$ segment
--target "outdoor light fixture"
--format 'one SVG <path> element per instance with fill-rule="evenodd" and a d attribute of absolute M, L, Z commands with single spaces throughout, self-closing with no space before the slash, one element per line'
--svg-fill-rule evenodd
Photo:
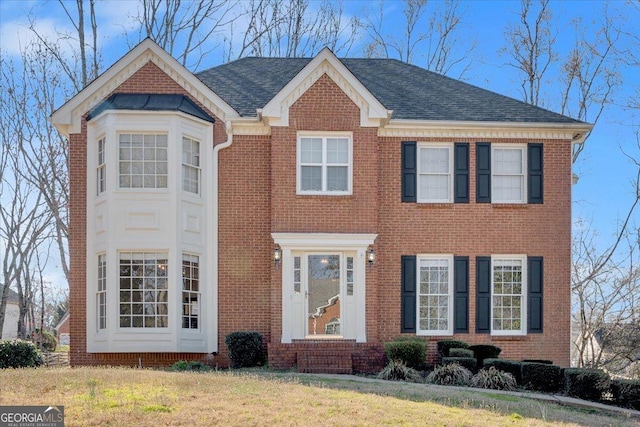
<path fill-rule="evenodd" d="M 278 271 L 281 260 L 281 255 L 282 255 L 280 247 L 276 245 L 274 248 L 273 257 L 276 270 Z"/>
<path fill-rule="evenodd" d="M 367 251 L 367 260 L 370 267 L 371 269 L 373 266 L 373 264 L 375 260 L 375 253 L 373 247 L 370 246 Z"/>

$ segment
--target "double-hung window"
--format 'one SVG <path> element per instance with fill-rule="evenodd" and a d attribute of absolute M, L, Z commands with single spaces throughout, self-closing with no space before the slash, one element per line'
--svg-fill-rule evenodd
<path fill-rule="evenodd" d="M 168 165 L 167 154 L 167 142 L 168 138 L 166 134 L 119 134 L 119 188 L 167 188 Z"/>
<path fill-rule="evenodd" d="M 492 187 L 491 191 L 493 203 L 526 203 L 526 150 L 524 145 L 506 145 L 492 144 L 492 178 L 491 176 Z"/>
<path fill-rule="evenodd" d="M 98 277 L 96 301 L 97 309 L 97 328 L 100 330 L 106 328 L 106 289 L 107 278 L 106 275 L 106 255 L 101 253 L 98 257 Z"/>
<path fill-rule="evenodd" d="M 453 145 L 418 144 L 418 160 L 417 164 L 418 184 L 418 189 L 417 202 L 441 202 L 445 203 L 452 202 L 452 187 L 453 179 L 452 175 L 453 163 Z"/>
<path fill-rule="evenodd" d="M 182 137 L 182 187 L 184 191 L 196 194 L 199 194 L 200 188 L 200 142 L 196 140 L 186 137 Z"/>
<path fill-rule="evenodd" d="M 350 136 L 335 135 L 337 136 L 299 136 L 298 144 L 297 193 L 302 194 L 321 194 L 340 195 L 351 194 L 352 178 L 352 144 Z"/>
<path fill-rule="evenodd" d="M 453 257 L 445 255 L 418 255 L 417 260 L 418 275 L 417 292 L 417 309 L 418 317 L 417 322 L 419 335 L 449 335 L 453 334 Z"/>
<path fill-rule="evenodd" d="M 183 254 L 182 259 L 182 328 L 187 329 L 199 329 L 199 324 L 200 301 L 199 272 L 199 256 L 190 254 Z"/>
<path fill-rule="evenodd" d="M 492 261 L 491 298 L 492 302 L 492 333 L 499 335 L 517 335 L 526 333 L 526 290 L 527 286 L 526 257 L 518 256 L 493 256 Z"/>
<path fill-rule="evenodd" d="M 97 175 L 96 174 L 97 184 L 97 195 L 103 194 L 106 190 L 106 171 L 105 148 L 106 140 L 104 136 L 98 140 L 98 148 L 97 152 L 98 156 Z"/>

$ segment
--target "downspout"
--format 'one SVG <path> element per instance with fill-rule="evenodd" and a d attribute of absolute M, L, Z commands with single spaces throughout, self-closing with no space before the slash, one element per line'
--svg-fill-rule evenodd
<path fill-rule="evenodd" d="M 214 145 L 213 156 L 213 163 L 215 170 L 213 176 L 213 203 L 212 222 L 213 240 L 212 244 L 213 266 L 213 287 L 215 291 L 213 308 L 215 308 L 216 343 L 209 343 L 209 349 L 214 348 L 213 354 L 219 353 L 218 345 L 219 337 L 217 336 L 219 330 L 218 311 L 219 302 L 218 298 L 219 262 L 219 233 L 218 229 L 219 223 L 219 152 L 222 150 L 231 146 L 233 141 L 233 134 L 231 121 L 227 120 L 225 123 L 225 127 L 227 135 L 227 140 L 221 144 Z"/>

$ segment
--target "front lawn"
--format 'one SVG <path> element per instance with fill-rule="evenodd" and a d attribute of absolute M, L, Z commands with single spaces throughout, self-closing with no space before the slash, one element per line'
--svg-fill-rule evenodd
<path fill-rule="evenodd" d="M 519 426 L 556 425 L 599 425 L 638 426 L 638 422 L 609 414 L 574 409 L 523 398 L 425 385 L 394 382 L 359 382 L 346 377 L 340 379 L 256 370 L 240 372 L 185 373 L 117 368 L 82 368 L 0 369 L 0 405 L 64 405 L 66 426 L 103 425 L 151 426 L 166 425 L 177 426 L 224 425 L 259 426 L 330 425 L 350 426 L 407 425 L 478 426 L 515 425 Z"/>

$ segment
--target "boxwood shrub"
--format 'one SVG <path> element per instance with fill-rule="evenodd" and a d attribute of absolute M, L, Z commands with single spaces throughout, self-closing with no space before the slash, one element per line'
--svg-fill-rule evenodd
<path fill-rule="evenodd" d="M 522 386 L 531 390 L 546 392 L 557 392 L 561 390 L 563 386 L 563 370 L 560 366 L 540 363 L 528 362 L 522 362 L 521 364 Z"/>
<path fill-rule="evenodd" d="M 640 380 L 614 379 L 611 382 L 611 391 L 616 405 L 633 409 L 640 410 Z"/>
<path fill-rule="evenodd" d="M 17 339 L 13 339 L 9 340 L 0 340 L 0 369 L 9 368 L 17 368 L 36 367 L 41 365 L 44 363 L 41 352 L 37 348 L 33 342 Z"/>
<path fill-rule="evenodd" d="M 207 372 L 211 370 L 211 367 L 205 363 L 201 361 L 188 361 L 183 360 L 176 362 L 171 366 L 170 370 L 179 372 L 188 371 Z"/>
<path fill-rule="evenodd" d="M 385 353 L 389 361 L 398 361 L 402 362 L 408 367 L 420 370 L 424 369 L 427 351 L 427 341 L 416 337 L 399 337 L 393 341 L 384 343 Z"/>
<path fill-rule="evenodd" d="M 472 357 L 442 357 L 442 365 L 457 364 L 464 367 L 472 372 L 476 371 L 477 364 L 477 360 Z"/>
<path fill-rule="evenodd" d="M 474 353 L 473 351 L 469 349 L 459 348 L 453 348 L 449 350 L 449 356 L 452 357 L 459 357 L 474 358 Z"/>
<path fill-rule="evenodd" d="M 571 368 L 564 369 L 564 390 L 569 396 L 594 401 L 600 401 L 604 393 L 607 393 L 610 389 L 610 375 L 599 369 Z"/>
<path fill-rule="evenodd" d="M 231 367 L 236 368 L 262 366 L 266 359 L 262 336 L 259 332 L 253 332 L 239 331 L 231 333 L 225 337 L 225 343 L 228 348 Z"/>
<path fill-rule="evenodd" d="M 470 346 L 468 344 L 462 341 L 456 340 L 442 340 L 437 342 L 437 347 L 440 357 L 450 357 L 449 351 L 453 348 L 459 348 L 466 349 Z"/>
<path fill-rule="evenodd" d="M 521 366 L 521 362 L 512 360 L 492 358 L 488 358 L 484 360 L 483 365 L 484 368 L 494 367 L 498 370 L 503 371 L 509 373 L 514 376 L 515 379 L 518 384 L 522 384 Z"/>
<path fill-rule="evenodd" d="M 477 359 L 479 367 L 483 366 L 484 359 L 494 358 L 498 358 L 501 352 L 501 348 L 493 345 L 473 345 L 469 347 L 469 350 L 473 351 L 473 356 Z"/>

